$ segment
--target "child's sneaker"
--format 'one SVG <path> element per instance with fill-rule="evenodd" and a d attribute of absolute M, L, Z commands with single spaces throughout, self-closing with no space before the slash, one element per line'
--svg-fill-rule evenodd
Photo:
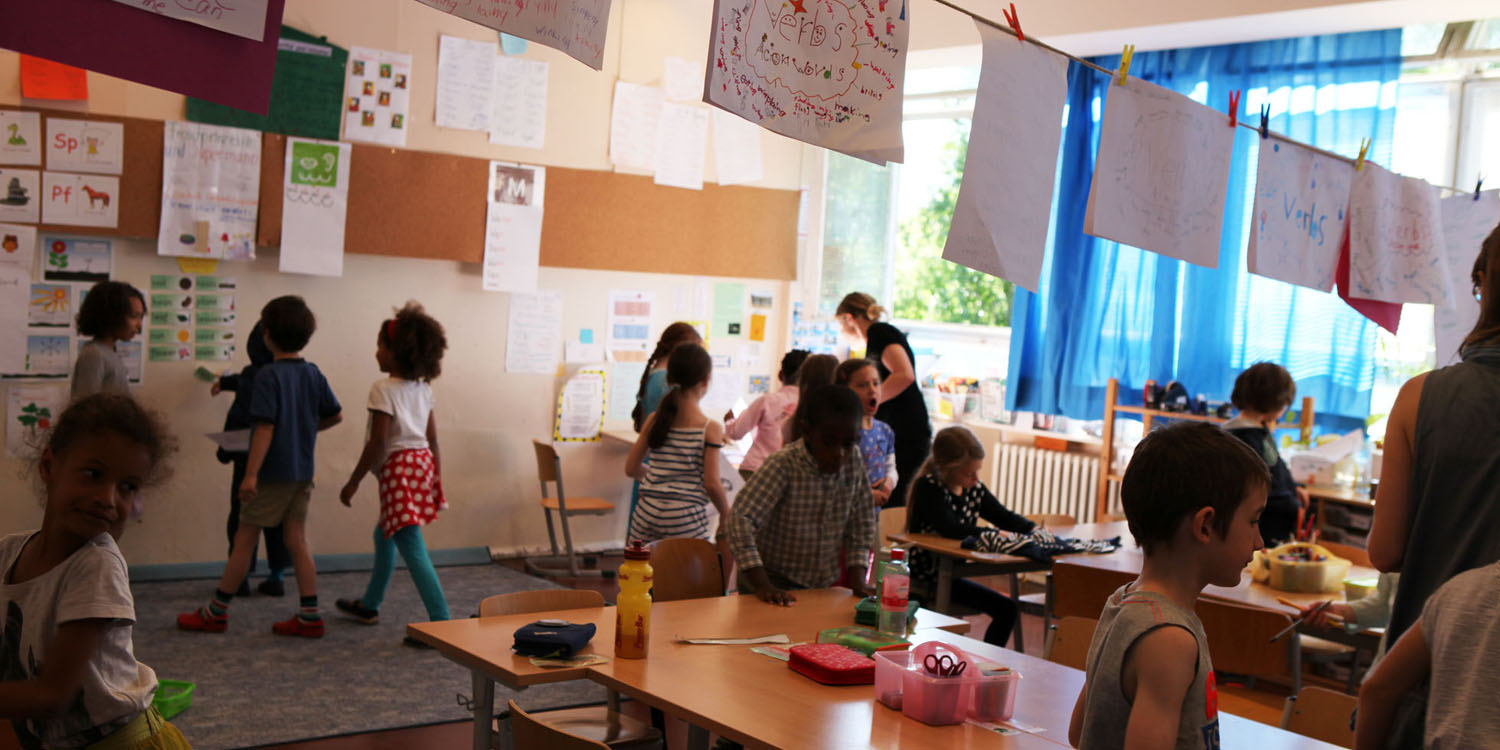
<path fill-rule="evenodd" d="M 335 603 L 338 610 L 366 625 L 376 625 L 379 620 L 378 610 L 365 607 L 360 599 L 351 599 L 339 598 Z"/>
<path fill-rule="evenodd" d="M 191 612 L 179 614 L 177 620 L 178 627 L 183 630 L 221 633 L 227 631 L 227 615 L 214 616 L 207 613 L 201 608 Z"/>
<path fill-rule="evenodd" d="M 322 620 L 306 621 L 295 615 L 288 620 L 274 623 L 272 629 L 273 633 L 279 635 L 313 638 L 321 638 L 325 632 L 325 627 Z"/>

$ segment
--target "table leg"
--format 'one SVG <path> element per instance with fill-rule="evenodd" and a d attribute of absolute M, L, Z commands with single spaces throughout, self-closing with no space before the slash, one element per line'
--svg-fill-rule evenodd
<path fill-rule="evenodd" d="M 1019 608 L 1019 589 L 1018 574 L 1012 572 L 1009 576 L 1010 586 L 1010 595 L 1013 603 L 1017 605 L 1013 634 L 1014 651 L 1025 654 L 1024 643 L 1024 630 L 1022 620 L 1022 615 Z"/>
<path fill-rule="evenodd" d="M 618 713 L 620 709 L 620 697 L 619 692 L 611 688 L 607 689 L 606 700 L 607 710 L 614 713 Z"/>
<path fill-rule="evenodd" d="M 689 750 L 706 750 L 709 746 L 709 733 L 705 728 L 690 724 L 688 730 L 688 746 Z"/>
<path fill-rule="evenodd" d="M 935 604 L 936 611 L 945 614 L 949 612 L 954 563 L 953 558 L 947 555 L 936 555 L 939 559 L 939 568 L 935 594 L 937 600 Z"/>
<path fill-rule="evenodd" d="M 494 718 L 494 684 L 488 677 L 479 671 L 471 671 L 474 705 L 473 750 L 491 750 L 490 728 Z M 501 728 L 500 737 L 500 750 L 513 750 L 508 725 Z"/>

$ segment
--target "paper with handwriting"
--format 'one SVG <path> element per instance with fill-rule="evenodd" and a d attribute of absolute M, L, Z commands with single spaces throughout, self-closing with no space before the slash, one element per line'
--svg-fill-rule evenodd
<path fill-rule="evenodd" d="M 125 5 L 257 41 L 263 41 L 269 0 L 114 0 Z"/>
<path fill-rule="evenodd" d="M 498 43 L 478 41 L 443 34 L 440 39 L 437 75 L 435 122 L 440 127 L 486 131 L 490 128 L 491 113 L 494 108 L 493 96 L 494 68 L 498 52 Z"/>
<path fill-rule="evenodd" d="M 1453 292 L 1444 245 L 1442 221 L 1437 189 L 1421 179 L 1401 176 L 1368 162 L 1353 177 L 1350 195 L 1350 267 L 1351 297 L 1395 303 L 1419 303 L 1447 307 L 1452 304 Z"/>
<path fill-rule="evenodd" d="M 297 273 L 326 276 L 342 276 L 352 148 L 348 143 L 288 138 L 284 168 L 281 246 L 279 256 L 279 270 L 283 273 Z"/>
<path fill-rule="evenodd" d="M 544 147 L 546 126 L 549 62 L 502 56 L 495 58 L 493 106 L 489 128 L 489 143 L 499 145 L 507 145 L 538 149 Z"/>
<path fill-rule="evenodd" d="M 1343 160 L 1334 159 L 1297 144 L 1276 139 L 1260 140 L 1253 220 L 1248 242 L 1248 269 L 1251 273 L 1326 292 L 1333 288 L 1341 237 L 1346 225 L 1350 185 L 1354 172 L 1353 166 Z"/>
<path fill-rule="evenodd" d="M 536 290 L 539 268 L 539 255 L 544 209 L 546 167 L 491 161 L 489 173 L 485 249 L 482 271 L 482 286 L 487 291 L 531 292 Z"/>
<path fill-rule="evenodd" d="M 708 123 L 708 109 L 700 105 L 667 102 L 663 106 L 658 123 L 655 172 L 655 184 L 698 190 L 702 189 L 705 169 Z"/>
<path fill-rule="evenodd" d="M 611 0 L 456 0 L 416 0 L 425 5 L 492 29 L 557 49 L 597 70 L 601 71 L 610 13 Z"/>
<path fill-rule="evenodd" d="M 741 184 L 759 181 L 764 175 L 761 145 L 761 135 L 762 129 L 727 111 L 713 108 L 713 133 L 716 175 L 719 185 Z"/>
<path fill-rule="evenodd" d="M 194 123 L 167 121 L 164 130 L 162 200 L 157 244 L 159 255 L 251 260 L 255 257 L 262 133 L 254 130 Z"/>
<path fill-rule="evenodd" d="M 652 171 L 656 168 L 656 150 L 659 122 L 666 95 L 662 88 L 616 81 L 611 115 L 610 154 L 612 163 L 618 168 Z"/>
<path fill-rule="evenodd" d="M 1477 200 L 1473 194 L 1462 194 L 1443 199 L 1440 203 L 1445 252 L 1453 298 L 1452 307 L 1435 307 L 1436 364 L 1440 367 L 1459 362 L 1458 351 L 1464 339 L 1478 320 L 1479 304 L 1472 295 L 1471 271 L 1484 239 L 1500 225 L 1500 191 L 1492 190 L 1480 193 Z"/>

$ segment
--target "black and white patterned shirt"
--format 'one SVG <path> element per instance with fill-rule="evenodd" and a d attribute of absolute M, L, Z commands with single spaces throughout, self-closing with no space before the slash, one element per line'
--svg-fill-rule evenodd
<path fill-rule="evenodd" d="M 730 545 L 735 560 L 741 571 L 763 566 L 770 573 L 807 588 L 824 588 L 838 580 L 841 547 L 847 551 L 847 561 L 865 561 L 875 537 L 875 522 L 871 490 L 860 451 L 853 445 L 837 473 L 823 474 L 802 440 L 796 440 L 769 457 L 736 496 L 728 526 Z"/>
<path fill-rule="evenodd" d="M 1027 534 L 1035 528 L 1035 523 L 1003 506 L 981 481 L 958 496 L 951 492 L 932 474 L 926 474 L 916 480 L 912 492 L 909 513 L 909 529 L 911 533 L 937 534 L 947 538 L 962 539 L 978 533 L 977 519 L 982 518 L 1003 531 Z M 912 577 L 921 587 L 929 587 L 937 580 L 938 562 L 935 555 L 919 549 L 912 549 L 909 557 Z"/>

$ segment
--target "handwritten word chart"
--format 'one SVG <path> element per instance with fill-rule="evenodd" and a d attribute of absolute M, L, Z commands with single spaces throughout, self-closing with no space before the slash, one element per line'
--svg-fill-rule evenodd
<path fill-rule="evenodd" d="M 489 140 L 491 144 L 517 146 L 536 149 L 543 148 L 545 140 L 549 64 L 547 62 L 500 56 L 494 59 L 493 104 L 489 124 Z"/>
<path fill-rule="evenodd" d="M 350 165 L 352 146 L 346 143 L 323 142 L 289 138 L 287 142 L 283 191 L 282 227 L 279 271 L 328 276 L 342 276 Z"/>
<path fill-rule="evenodd" d="M 216 0 L 201 2 L 184 2 L 180 0 L 114 0 L 122 4 L 156 14 L 196 24 L 230 34 L 262 42 L 264 36 L 269 0 Z"/>
<path fill-rule="evenodd" d="M 52 118 L 47 119 L 47 166 L 49 170 L 109 174 L 121 174 L 123 167 L 124 128 L 120 123 Z"/>
<path fill-rule="evenodd" d="M 665 100 L 665 91 L 661 88 L 618 81 L 615 85 L 611 117 L 610 150 L 611 161 L 618 168 L 651 171 L 655 169 L 658 126 Z"/>
<path fill-rule="evenodd" d="M 440 39 L 436 95 L 436 124 L 441 127 L 484 131 L 489 129 L 491 112 L 494 107 L 492 92 L 493 88 L 494 69 L 498 48 L 496 42 L 484 42 L 444 35 Z"/>
<path fill-rule="evenodd" d="M 531 293 L 511 293 L 506 345 L 506 372 L 551 375 L 556 373 L 561 339 L 562 294 L 556 290 L 538 290 Z"/>
<path fill-rule="evenodd" d="M 535 2 L 531 0 L 417 0 L 425 5 L 486 27 L 557 49 L 596 70 L 602 69 L 611 0 L 570 0 L 566 2 Z"/>
<path fill-rule="evenodd" d="M 1470 293 L 1472 289 L 1471 272 L 1475 258 L 1481 251 L 1481 243 L 1500 223 L 1500 191 L 1493 190 L 1480 193 L 1477 200 L 1473 194 L 1461 194 L 1439 201 L 1445 250 L 1453 299 L 1452 307 L 1437 306 L 1435 310 L 1436 361 L 1439 367 L 1458 362 L 1459 346 L 1478 320 L 1479 304 Z"/>
<path fill-rule="evenodd" d="M 713 109 L 713 128 L 714 150 L 717 179 L 720 185 L 744 184 L 761 180 L 764 175 L 761 146 L 761 129 L 738 116 L 721 109 Z"/>
<path fill-rule="evenodd" d="M 1446 307 L 1452 305 L 1453 293 L 1443 241 L 1443 230 L 1437 189 L 1421 179 L 1401 176 L 1368 162 L 1353 177 L 1350 195 L 1350 295 L 1357 298 L 1396 303 L 1423 303 Z"/>
<path fill-rule="evenodd" d="M 961 187 L 943 253 L 944 259 L 1012 282 L 1034 292 L 1039 284 L 1048 228 L 1066 88 L 1066 59 L 983 25 L 977 24 L 983 44 L 983 62 L 974 118 L 987 124 L 971 133 Z M 1027 102 L 1025 107 L 1014 107 L 1013 102 Z"/>
<path fill-rule="evenodd" d="M 1341 238 L 1346 228 L 1350 184 L 1355 171 L 1349 163 L 1329 157 L 1297 144 L 1276 139 L 1260 140 L 1255 198 L 1248 244 L 1248 269 L 1251 273 L 1326 292 L 1333 288 Z"/>
<path fill-rule="evenodd" d="M 708 130 L 708 110 L 700 105 L 689 105 L 669 102 L 664 104 L 658 123 L 655 174 L 655 184 L 698 190 L 702 189 L 705 166 L 705 154 Z"/>
<path fill-rule="evenodd" d="M 157 241 L 159 255 L 245 260 L 254 259 L 259 193 L 261 133 L 255 130 L 191 123 L 167 121 L 164 132 L 162 207 Z"/>
<path fill-rule="evenodd" d="M 909 21 L 906 0 L 715 0 L 704 100 L 789 137 L 877 163 L 903 160 L 901 107 Z"/>
<path fill-rule="evenodd" d="M 1084 232 L 1210 268 L 1217 268 L 1223 215 L 1235 128 L 1229 127 L 1227 115 L 1170 90 L 1131 77 L 1126 85 L 1110 85 L 1103 117 L 1099 147 L 1086 211 Z"/>
<path fill-rule="evenodd" d="M 489 173 L 485 251 L 482 273 L 484 290 L 491 291 L 529 292 L 536 290 L 539 267 L 539 252 L 544 209 L 545 167 L 491 161 Z"/>
<path fill-rule="evenodd" d="M 405 146 L 410 97 L 411 55 L 354 46 L 350 48 L 348 73 L 344 93 L 344 140 Z"/>
<path fill-rule="evenodd" d="M 39 113 L 14 110 L 0 110 L 0 164 L 8 165 L 41 166 L 42 143 Z"/>

